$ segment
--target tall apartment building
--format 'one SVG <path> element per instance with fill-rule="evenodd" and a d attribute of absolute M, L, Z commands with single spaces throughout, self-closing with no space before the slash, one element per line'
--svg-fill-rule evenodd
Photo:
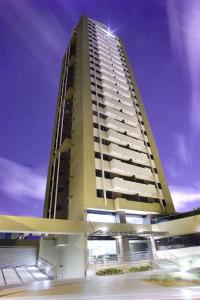
<path fill-rule="evenodd" d="M 174 208 L 159 156 L 136 82 L 131 70 L 127 55 L 122 41 L 103 24 L 83 16 L 78 25 L 74 30 L 63 60 L 51 150 L 45 201 L 44 214 L 45 218 L 68 219 L 83 221 L 122 222 L 147 222 L 149 215 L 162 214 L 170 214 L 174 212 Z"/>
<path fill-rule="evenodd" d="M 78 26 L 74 29 L 70 42 L 63 59 L 49 166 L 44 213 L 44 217 L 49 219 L 0 215 L 0 266 L 3 276 L 0 284 L 26 283 L 34 278 L 47 279 L 46 275 L 58 279 L 83 277 L 90 272 L 111 264 L 116 265 L 154 259 L 155 264 L 161 267 L 177 267 L 185 271 L 200 267 L 200 209 L 180 214 L 175 212 L 156 147 L 136 83 L 131 71 L 122 41 L 104 25 L 100 23 L 83 16 Z"/>
<path fill-rule="evenodd" d="M 59 279 L 68 278 L 79 278 L 111 263 L 117 266 L 125 263 L 154 260 L 156 264 L 165 268 L 171 266 L 187 270 L 200 267 L 199 253 L 200 249 L 200 210 L 179 214 L 175 212 L 156 147 L 137 86 L 129 65 L 127 56 L 122 41 L 104 25 L 100 23 L 83 16 L 78 26 L 74 29 L 70 42 L 63 59 L 49 166 L 44 213 L 46 219 L 9 216 L 0 216 L 0 266 L 4 275 L 4 279 L 8 285 L 5 273 L 11 280 L 14 272 L 19 283 L 19 278 L 23 279 L 19 272 L 23 272 L 22 263 L 32 267 L 41 269 L 45 274 Z M 2 270 L 13 267 L 12 276 Z"/>

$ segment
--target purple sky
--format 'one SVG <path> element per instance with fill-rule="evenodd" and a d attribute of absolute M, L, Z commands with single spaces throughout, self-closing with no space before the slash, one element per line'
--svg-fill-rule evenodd
<path fill-rule="evenodd" d="M 179 211 L 188 210 L 200 205 L 200 32 L 200 0 L 178 0 L 168 1 L 156 0 L 49 0 L 0 0 L 0 127 L 1 131 L 0 146 L 0 214 L 28 215 L 41 216 L 42 212 L 46 177 L 59 77 L 61 60 L 65 50 L 73 26 L 77 24 L 82 13 L 94 19 L 107 24 L 124 40 L 132 67 L 136 77 L 151 124 L 176 207 Z"/>

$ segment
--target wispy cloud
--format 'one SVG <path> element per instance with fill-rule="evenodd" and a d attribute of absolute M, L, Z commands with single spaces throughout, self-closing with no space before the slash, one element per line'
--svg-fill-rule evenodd
<path fill-rule="evenodd" d="M 186 139 L 183 135 L 178 133 L 178 134 L 175 135 L 176 142 L 176 146 L 177 154 L 179 158 L 183 163 L 187 164 L 191 162 L 191 148 L 188 141 Z"/>
<path fill-rule="evenodd" d="M 2 0 L 0 3 L 0 12 L 1 26 L 5 26 L 9 28 L 13 37 L 19 41 L 22 48 L 25 48 L 28 57 L 29 55 L 30 64 L 35 63 L 29 67 L 33 68 L 38 68 L 41 72 L 47 69 L 48 71 L 51 65 L 63 56 L 65 49 L 66 40 L 68 33 L 68 29 L 61 21 L 47 4 L 43 7 L 37 7 L 37 2 L 31 1 L 16 1 Z M 58 4 L 58 9 L 62 9 L 63 5 L 61 1 Z M 71 19 L 72 17 L 65 9 L 67 18 Z M 40 13 L 40 9 L 44 9 L 43 13 Z"/>
<path fill-rule="evenodd" d="M 194 208 L 200 207 L 200 187 L 196 187 L 170 186 L 170 190 L 172 195 L 172 197 L 175 207 L 177 211 L 185 211 L 190 210 Z"/>
<path fill-rule="evenodd" d="M 13 202 L 17 205 L 28 205 L 30 212 L 39 202 L 40 206 L 43 202 L 45 193 L 46 178 L 42 175 L 36 170 L 34 169 L 0 157 L 0 192 L 7 197 Z M 8 208 L 10 203 L 7 203 Z M 23 212 L 23 206 L 22 209 Z"/>
<path fill-rule="evenodd" d="M 200 24 L 200 1 L 196 0 L 184 0 L 180 1 L 174 0 L 168 0 L 167 3 L 169 25 L 172 47 L 175 53 L 181 61 L 184 68 L 184 72 L 190 85 L 190 119 L 193 130 L 196 132 L 200 130 L 200 86 L 199 82 L 200 74 L 200 30 L 199 32 Z"/>
<path fill-rule="evenodd" d="M 167 172 L 170 178 L 174 179 L 178 179 L 182 177 L 183 177 L 184 173 L 182 169 L 183 168 L 177 167 L 177 161 L 176 161 L 172 159 L 171 159 L 167 161 L 165 165 Z"/>

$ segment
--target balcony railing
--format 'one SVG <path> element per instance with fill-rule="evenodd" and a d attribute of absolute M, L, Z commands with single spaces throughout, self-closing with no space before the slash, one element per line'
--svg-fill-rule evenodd
<path fill-rule="evenodd" d="M 153 180 L 153 178 L 151 170 L 148 168 L 144 168 L 132 165 L 129 165 L 118 160 L 114 159 L 112 159 L 109 164 L 110 164 L 110 169 L 112 172 L 122 174 L 126 176 L 134 176 L 134 175 L 138 178 L 150 180 Z"/>
<path fill-rule="evenodd" d="M 121 178 L 117 177 L 116 177 L 111 180 L 112 181 L 112 185 L 113 191 L 121 193 L 132 194 L 137 194 L 148 197 L 154 198 L 158 198 L 158 194 L 156 189 L 154 185 L 148 184 L 142 184 L 134 182 L 130 182 Z"/>
<path fill-rule="evenodd" d="M 119 110 L 123 110 L 121 111 L 131 116 L 134 116 L 136 114 L 135 110 L 133 106 L 132 107 L 128 107 L 128 106 L 124 104 L 106 96 L 107 97 L 104 97 L 102 101 L 103 103 L 104 104 L 109 106 L 113 108 Z"/>

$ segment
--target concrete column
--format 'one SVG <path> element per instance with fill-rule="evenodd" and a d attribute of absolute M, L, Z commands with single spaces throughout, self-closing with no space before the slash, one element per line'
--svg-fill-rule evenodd
<path fill-rule="evenodd" d="M 39 254 L 39 256 L 47 261 L 51 264 L 53 264 L 57 270 L 57 279 L 78 278 L 86 276 L 86 263 L 87 265 L 86 256 L 87 258 L 86 252 L 87 240 L 83 233 L 79 235 L 68 235 L 66 245 L 65 245 L 62 240 L 62 244 L 60 238 L 48 239 L 41 240 Z"/>
<path fill-rule="evenodd" d="M 129 240 L 127 236 L 120 236 L 118 239 L 120 254 L 121 258 L 125 261 L 130 261 L 131 259 L 130 249 L 129 244 Z"/>
<path fill-rule="evenodd" d="M 119 236 L 117 242 L 117 251 L 118 249 L 120 255 L 124 261 L 130 261 L 131 257 L 129 242 L 129 240 L 128 236 Z M 125 212 L 123 211 L 118 211 L 116 214 L 116 221 L 119 223 L 126 223 L 126 219 Z"/>
<path fill-rule="evenodd" d="M 158 258 L 155 244 L 154 238 L 151 236 L 147 238 L 149 252 L 149 256 L 151 260 L 157 259 Z"/>
<path fill-rule="evenodd" d="M 84 277 L 86 274 L 86 240 L 84 234 L 80 235 L 69 235 L 68 238 L 68 243 L 67 247 L 63 247 L 62 257 L 63 267 L 63 274 L 64 278 L 75 278 Z"/>

